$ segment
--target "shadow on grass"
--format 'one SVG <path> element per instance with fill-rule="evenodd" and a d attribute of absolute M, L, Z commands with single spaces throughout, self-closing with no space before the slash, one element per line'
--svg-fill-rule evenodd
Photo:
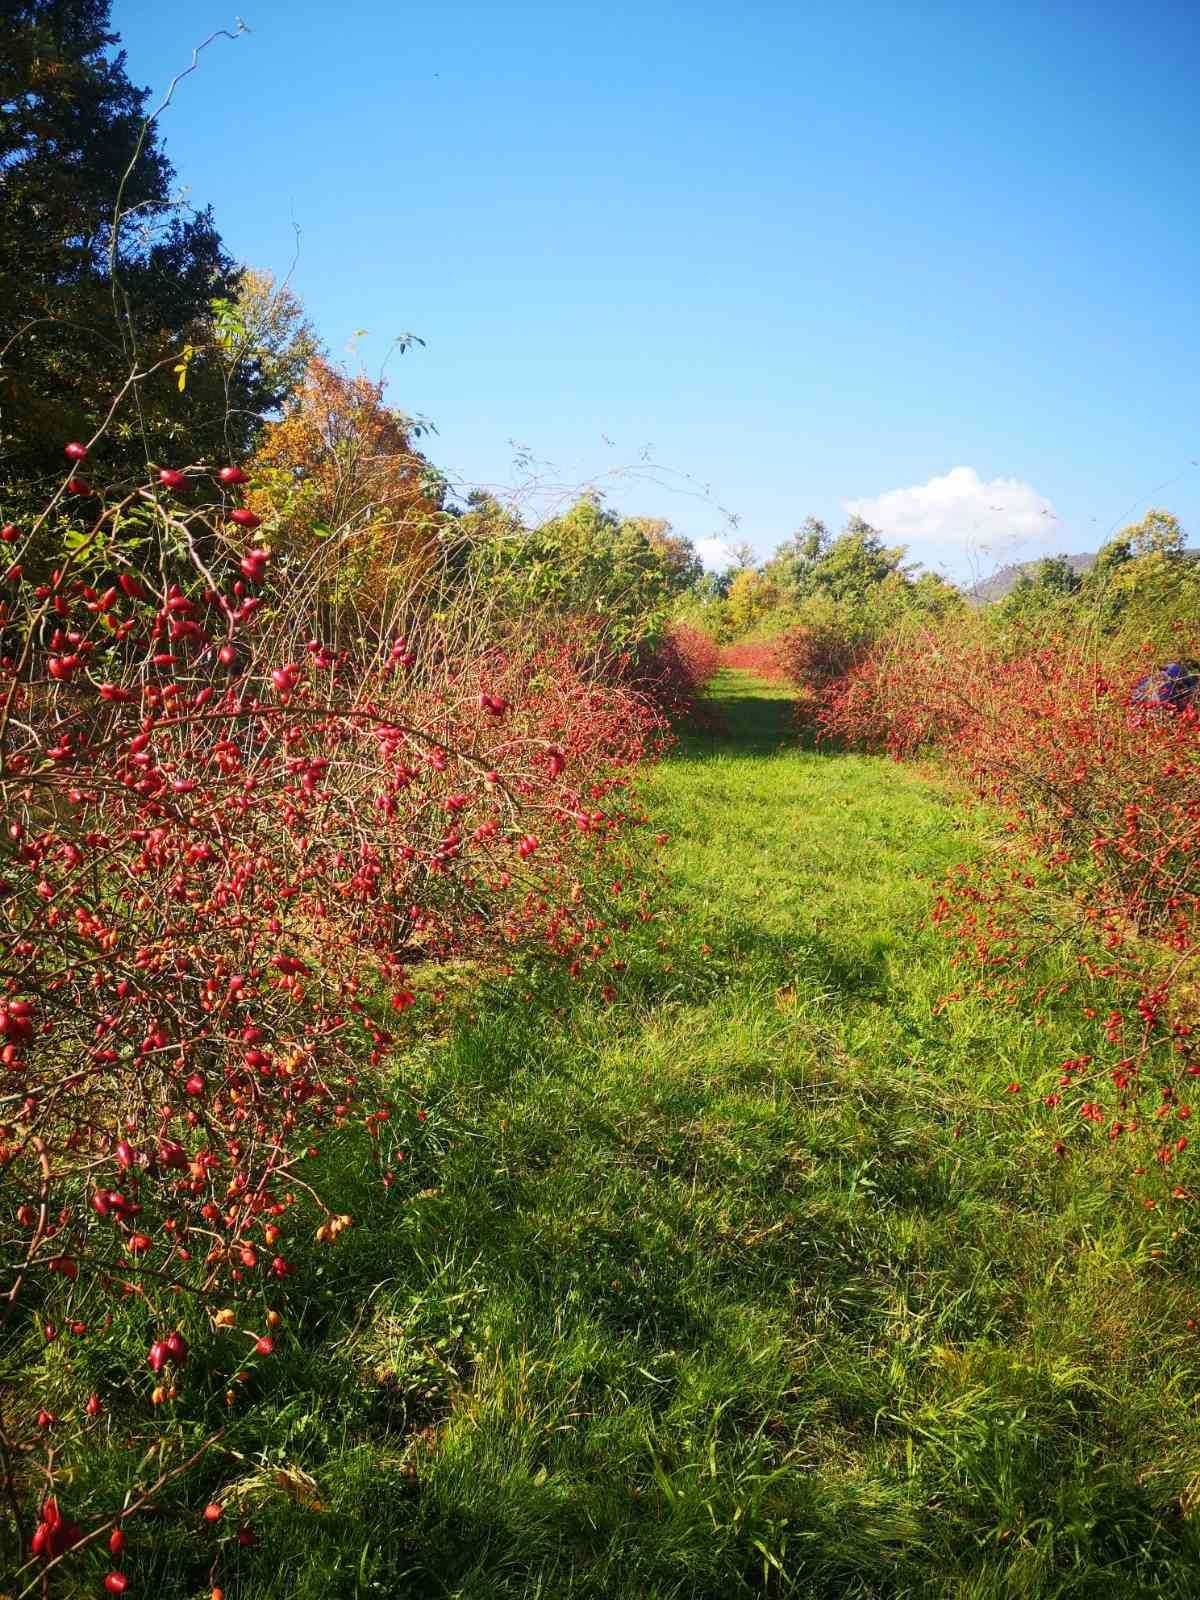
<path fill-rule="evenodd" d="M 793 716 L 794 701 L 787 696 L 758 697 L 747 695 L 735 695 L 726 697 L 713 696 L 710 701 L 720 725 L 714 730 L 686 731 L 681 735 L 678 754 L 685 758 L 700 759 L 732 754 L 762 756 L 794 751 L 798 742 L 797 728 Z"/>
<path fill-rule="evenodd" d="M 887 950 L 876 940 L 830 940 L 811 930 L 768 933 L 743 920 L 731 921 L 709 935 L 709 956 L 686 972 L 651 961 L 632 963 L 624 975 L 622 989 L 625 1000 L 640 1008 L 673 1002 L 694 1003 L 710 1000 L 717 991 L 727 992 L 731 986 L 757 991 L 799 984 L 806 995 L 820 990 L 832 1000 L 882 1004 L 890 998 Z M 576 1003 L 576 997 L 564 986 L 562 1003 L 567 1009 Z M 590 1014 L 585 1003 L 577 1013 L 582 1017 Z M 639 1019 L 630 1023 L 633 1030 L 642 1025 Z"/>
<path fill-rule="evenodd" d="M 818 740 L 810 719 L 798 716 L 799 700 L 786 684 L 757 679 L 741 671 L 722 670 L 712 682 L 702 702 L 707 725 L 681 729 L 675 759 L 703 760 L 715 756 L 744 755 L 756 757 L 803 751 L 827 755 L 841 753 L 836 745 Z"/>

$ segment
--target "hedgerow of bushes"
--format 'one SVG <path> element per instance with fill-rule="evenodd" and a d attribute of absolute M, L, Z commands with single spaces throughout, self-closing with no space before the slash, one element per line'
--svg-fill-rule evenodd
<path fill-rule="evenodd" d="M 964 985 L 947 1000 L 982 996 L 1038 1014 L 1053 1004 L 1073 1007 L 1081 1045 L 1042 1089 L 1046 1135 L 1061 1156 L 1088 1138 L 1131 1143 L 1135 1175 L 1160 1171 L 1175 1202 L 1191 1198 L 1186 1174 L 1193 1081 L 1200 1073 L 1194 1038 L 1200 1012 L 1195 966 L 1200 928 L 1200 719 L 1195 704 L 1157 705 L 1137 701 L 1134 690 L 1162 653 L 1130 636 L 1019 630 L 998 633 L 980 621 L 955 628 L 917 630 L 873 650 L 828 690 L 818 716 L 825 737 L 902 759 L 932 754 L 1001 819 L 996 847 L 984 860 L 957 868 L 938 888 L 932 915 L 953 946 Z M 1058 949 L 1063 981 L 1051 992 L 1028 979 L 1035 953 Z M 1189 654 L 1190 637 L 1179 629 L 1173 656 Z M 1156 1206 L 1160 1191 L 1146 1192 L 1145 1203 Z"/>
<path fill-rule="evenodd" d="M 144 482 L 107 485 L 103 437 L 68 447 L 65 475 L 41 517 L 3 527 L 0 675 L 0 1253 L 0 1345 L 7 1371 L 23 1375 L 0 1415 L 0 1471 L 15 1533 L 4 1544 L 20 1588 L 108 1567 L 107 1590 L 122 1593 L 141 1510 L 222 1436 L 240 1386 L 299 1334 L 288 1290 L 298 1259 L 332 1250 L 353 1220 L 325 1199 L 311 1165 L 326 1137 L 354 1145 L 387 1189 L 424 1113 L 396 1084 L 393 1057 L 416 1037 L 426 1009 L 424 974 L 453 958 L 508 960 L 522 949 L 562 964 L 602 1002 L 613 995 L 622 929 L 654 914 L 626 843 L 645 823 L 627 789 L 630 772 L 662 745 L 668 709 L 681 709 L 714 655 L 698 636 L 667 633 L 640 682 L 558 613 L 510 607 L 470 580 L 471 562 L 443 533 L 430 562 L 397 570 L 362 599 L 330 595 L 327 539 L 316 556 L 276 555 L 237 466 L 162 468 Z M 100 1439 L 116 1435 L 154 1455 L 157 1486 L 135 1495 L 80 1473 Z M 215 1494 L 216 1550 L 254 1540 L 252 1515 L 223 1516 Z"/>

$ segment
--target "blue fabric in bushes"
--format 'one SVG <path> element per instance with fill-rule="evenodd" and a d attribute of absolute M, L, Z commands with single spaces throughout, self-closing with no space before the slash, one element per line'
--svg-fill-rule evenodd
<path fill-rule="evenodd" d="M 1169 707 L 1173 709 L 1182 709 L 1191 704 L 1200 686 L 1200 662 L 1187 660 L 1162 663 L 1135 684 L 1130 696 L 1130 703 L 1136 705 Z"/>

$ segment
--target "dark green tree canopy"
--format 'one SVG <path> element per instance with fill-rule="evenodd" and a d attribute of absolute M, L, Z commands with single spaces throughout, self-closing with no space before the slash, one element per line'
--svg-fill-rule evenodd
<path fill-rule="evenodd" d="M 96 470 L 114 479 L 164 463 L 245 452 L 260 416 L 276 399 L 253 361 L 232 364 L 214 336 L 211 302 L 236 299 L 241 274 L 224 249 L 209 212 L 186 216 L 172 200 L 173 173 L 152 126 L 144 132 L 149 92 L 131 84 L 109 23 L 110 0 L 9 0 L 0 10 L 0 343 L 0 487 L 6 496 L 39 495 L 61 470 L 64 439 L 90 436 L 135 372 Z M 177 366 L 186 355 L 185 387 L 180 393 Z"/>

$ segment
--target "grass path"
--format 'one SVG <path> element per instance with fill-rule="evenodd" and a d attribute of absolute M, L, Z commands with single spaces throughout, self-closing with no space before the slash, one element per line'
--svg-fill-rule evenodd
<path fill-rule="evenodd" d="M 264 1459 L 312 1472 L 325 1509 L 282 1509 L 229 1594 L 653 1600 L 747 1595 L 1025 1597 L 1200 1594 L 1193 1500 L 1200 1477 L 1196 1355 L 1182 1324 L 1187 1272 L 1163 1272 L 1173 1245 L 1141 1231 L 1104 1160 L 1067 1177 L 1005 1084 L 1034 1078 L 1071 1045 L 1067 1025 L 936 1006 L 952 978 L 926 917 L 929 875 L 977 848 L 971 825 L 921 776 L 878 760 L 798 751 L 788 740 L 788 707 L 771 687 L 729 672 L 715 685 L 730 731 L 690 741 L 650 779 L 649 810 L 672 835 L 666 866 L 683 907 L 667 959 L 650 948 L 632 962 L 621 1000 L 597 1013 L 550 979 L 529 1000 L 520 982 L 490 986 L 458 1027 L 412 1068 L 430 1116 L 407 1173 L 411 1202 L 385 1205 L 346 1177 L 346 1202 L 360 1218 L 337 1260 L 335 1288 L 312 1280 L 308 1332 L 326 1344 L 259 1406 Z"/>

